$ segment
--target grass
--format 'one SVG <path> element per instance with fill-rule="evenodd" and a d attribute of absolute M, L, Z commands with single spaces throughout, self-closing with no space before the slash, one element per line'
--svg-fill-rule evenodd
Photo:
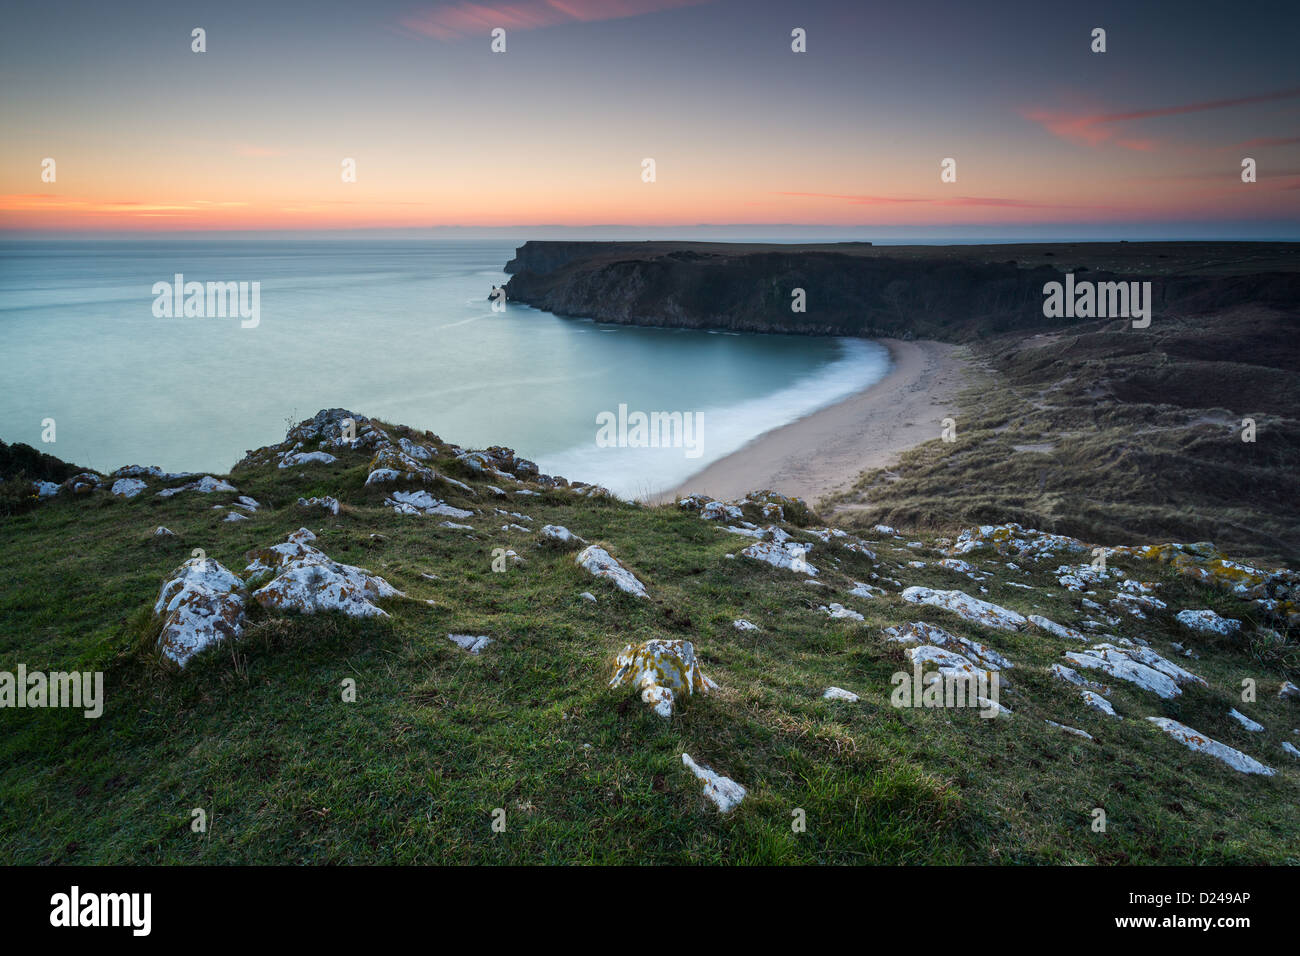
<path fill-rule="evenodd" d="M 451 504 L 479 509 L 474 534 L 439 527 L 440 518 L 395 515 L 365 483 L 366 456 L 344 452 L 333 466 L 237 468 L 229 480 L 264 506 L 246 522 L 222 522 L 231 494 L 156 496 L 157 482 L 135 500 L 65 495 L 0 521 L 0 670 L 104 670 L 107 702 L 100 720 L 58 710 L 0 710 L 0 859 L 13 863 L 838 863 L 1280 863 L 1300 858 L 1300 819 L 1293 813 L 1300 763 L 1278 749 L 1299 722 L 1294 704 L 1275 697 L 1290 651 L 1253 655 L 1248 641 L 1191 642 L 1203 656 L 1187 666 L 1211 682 L 1168 703 L 1122 684 L 1111 694 L 1123 722 L 1088 711 L 1048 668 L 1077 645 L 1034 632 L 1005 634 L 970 625 L 941 610 L 904 604 L 895 592 L 868 601 L 844 594 L 856 579 L 962 589 L 1020 611 L 1075 624 L 1080 600 L 1055 586 L 1053 559 L 1010 573 L 992 552 L 964 556 L 998 570 L 981 596 L 971 580 L 935 565 L 937 538 L 921 533 L 921 550 L 875 534 L 876 560 L 819 542 L 809 556 L 828 589 L 735 555 L 749 542 L 672 506 L 649 508 L 557 489 L 501 501 L 445 455 L 435 466 L 477 488 L 479 495 L 445 494 Z M 151 647 L 158 626 L 150 610 L 163 580 L 197 548 L 240 574 L 246 551 L 278 542 L 305 525 L 329 556 L 379 573 L 409 597 L 384 602 L 390 618 L 278 615 L 254 607 L 244 637 L 201 654 L 183 672 L 163 664 Z M 911 667 L 881 628 L 926 619 L 1004 651 L 1016 663 L 1002 695 L 1014 718 L 988 721 L 973 711 L 891 708 L 891 674 Z M 670 721 L 653 716 L 630 688 L 606 688 L 613 657 L 624 644 L 654 637 L 689 638 L 719 692 L 685 701 Z M 538 545 L 537 535 L 502 530 L 498 506 L 603 543 L 650 588 L 650 600 L 635 600 L 575 567 L 571 552 Z M 1170 740 L 1142 718 L 1165 713 L 1279 768 L 1275 778 L 1245 777 Z M 1250 622 L 1252 606 L 1154 564 L 1133 573 L 1159 583 L 1171 609 L 1206 606 Z M 746 786 L 750 794 L 731 815 L 718 815 L 680 761 L 682 751 Z M 1126 619 L 1116 634 L 1144 637 L 1167 656 L 1176 623 Z M 339 517 L 296 508 L 296 498 L 332 494 L 345 504 Z M 448 632 L 490 634 L 495 642 L 475 657 L 446 640 Z M 862 612 L 865 622 L 831 621 L 816 606 L 833 600 Z M 501 574 L 490 570 L 494 547 L 512 548 L 526 560 Z M 1225 715 L 1234 705 L 1267 726 L 1266 734 L 1248 734 Z M 1246 675 L 1259 680 L 1259 701 L 1243 705 L 1235 690 Z M 857 705 L 820 699 L 829 684 L 860 693 Z M 1094 743 L 1067 736 L 1043 723 L 1045 717 L 1091 732 Z M 1095 807 L 1107 812 L 1106 833 L 1090 828 Z M 206 811 L 207 832 L 192 832 L 193 809 Z M 738 633 L 730 623 L 743 616 L 761 631 Z M 791 829 L 797 808 L 806 814 L 806 833 Z M 505 810 L 505 831 L 492 830 L 495 809 Z M 342 700 L 347 680 L 355 682 L 356 702 Z M 154 538 L 160 524 L 177 537 Z"/>
<path fill-rule="evenodd" d="M 1131 544 L 1137 539 L 1190 542 L 1209 540 L 1236 557 L 1295 567 L 1300 558 L 1300 504 L 1293 490 L 1300 465 L 1300 382 L 1295 373 L 1294 318 L 1272 310 L 1246 308 L 1192 320 L 1166 316 L 1144 333 L 1099 323 L 1047 336 L 1003 335 L 974 347 L 984 367 L 959 401 L 956 442 L 931 440 L 903 454 L 897 466 L 865 472 L 852 489 L 821 505 L 843 512 L 844 525 L 864 529 L 880 522 L 911 528 L 952 529 L 963 525 L 1014 522 L 1106 544 Z M 1256 421 L 1255 441 L 1242 441 L 1243 419 Z"/>

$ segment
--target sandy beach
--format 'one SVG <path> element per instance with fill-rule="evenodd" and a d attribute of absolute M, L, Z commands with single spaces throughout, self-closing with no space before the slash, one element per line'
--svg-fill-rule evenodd
<path fill-rule="evenodd" d="M 891 352 L 892 369 L 881 381 L 842 401 L 761 435 L 743 448 L 712 464 L 676 488 L 653 499 L 663 502 L 679 495 L 700 492 L 724 500 L 742 497 L 750 491 L 771 488 L 815 504 L 826 496 L 849 488 L 863 470 L 894 464 L 902 452 L 926 440 L 939 437 L 944 417 L 957 417 L 956 395 L 966 384 L 970 364 L 963 347 L 932 341 L 877 340 Z"/>

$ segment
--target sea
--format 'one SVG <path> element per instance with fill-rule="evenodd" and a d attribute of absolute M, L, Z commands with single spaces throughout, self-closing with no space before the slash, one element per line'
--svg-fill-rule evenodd
<path fill-rule="evenodd" d="M 224 473 L 249 450 L 280 441 L 291 424 L 332 406 L 426 430 L 467 448 L 508 445 L 549 473 L 603 485 L 625 498 L 647 497 L 669 489 L 768 431 L 843 399 L 883 378 L 890 368 L 887 349 L 868 340 L 632 327 L 562 317 L 511 302 L 495 310 L 489 294 L 509 278 L 502 270 L 522 240 L 216 239 L 212 240 L 41 240 L 0 242 L 0 440 L 26 443 L 65 460 L 106 472 L 126 464 L 160 465 L 164 470 Z M 173 308 L 177 275 L 185 282 L 244 283 L 249 315 L 187 315 Z M 643 447 L 636 413 L 653 416 L 668 447 Z"/>

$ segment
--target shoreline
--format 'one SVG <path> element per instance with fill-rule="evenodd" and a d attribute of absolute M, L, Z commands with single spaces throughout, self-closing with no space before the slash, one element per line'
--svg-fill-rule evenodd
<path fill-rule="evenodd" d="M 876 338 L 889 352 L 892 366 L 883 379 L 841 401 L 759 435 L 742 448 L 714 462 L 675 487 L 646 498 L 647 503 L 664 503 L 692 493 L 704 493 L 723 501 L 740 498 L 750 492 L 769 488 L 802 499 L 815 508 L 826 497 L 850 488 L 863 471 L 892 465 L 904 451 L 940 435 L 944 417 L 957 417 L 956 395 L 966 384 L 971 365 L 964 347 L 936 341 Z"/>

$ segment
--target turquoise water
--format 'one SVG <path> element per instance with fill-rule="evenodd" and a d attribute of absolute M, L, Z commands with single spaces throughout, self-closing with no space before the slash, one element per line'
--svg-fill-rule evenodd
<path fill-rule="evenodd" d="M 168 470 L 226 471 L 249 449 L 282 440 L 287 424 L 331 406 L 430 430 L 466 447 L 508 444 L 550 473 L 603 484 L 630 497 L 669 488 L 758 436 L 881 379 L 889 366 L 885 349 L 867 341 L 621 327 L 558 317 L 513 303 L 496 313 L 486 299 L 518 242 L 233 240 L 0 243 L 0 440 L 21 441 L 68 460 L 104 471 L 126 464 L 157 464 Z M 155 317 L 153 285 L 179 273 L 189 282 L 260 282 L 258 324 L 247 329 L 239 317 Z M 600 447 L 596 417 L 624 403 L 630 411 L 698 414 L 698 453 L 688 448 Z M 42 421 L 55 420 L 56 442 L 42 444 Z"/>

